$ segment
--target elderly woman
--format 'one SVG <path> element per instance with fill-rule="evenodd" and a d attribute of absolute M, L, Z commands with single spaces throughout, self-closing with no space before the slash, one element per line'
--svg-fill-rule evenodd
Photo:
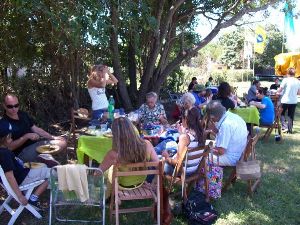
<path fill-rule="evenodd" d="M 156 93 L 154 92 L 150 92 L 146 94 L 146 103 L 143 104 L 139 109 L 139 114 L 140 122 L 146 124 L 150 124 L 148 123 L 155 124 L 167 124 L 168 122 L 166 118 L 166 114 L 164 108 L 162 104 L 158 103 L 157 102 L 158 97 Z"/>
<path fill-rule="evenodd" d="M 167 151 L 163 151 L 162 156 L 165 157 L 166 162 L 165 167 L 165 174 L 172 174 L 176 164 L 181 155 L 186 153 L 184 151 L 186 146 L 193 147 L 201 146 L 205 144 L 205 141 L 202 126 L 200 122 L 201 121 L 201 117 L 198 110 L 194 105 L 195 103 L 195 99 L 192 93 L 187 93 L 182 96 L 183 111 L 182 124 L 178 126 L 178 130 L 180 134 L 179 138 L 178 149 L 177 154 L 171 158 Z M 187 175 L 191 174 L 196 171 L 198 165 L 188 165 Z"/>
<path fill-rule="evenodd" d="M 94 65 L 91 69 L 91 70 L 87 84 L 89 94 L 92 100 L 92 119 L 99 119 L 104 112 L 107 111 L 108 105 L 108 101 L 105 92 L 105 88 L 107 84 L 117 84 L 118 80 L 117 79 L 114 75 L 110 73 L 108 67 L 105 65 Z M 106 74 L 108 74 L 108 77 L 106 77 Z"/>
<path fill-rule="evenodd" d="M 255 106 L 259 109 L 260 115 L 260 125 L 267 125 L 265 126 L 272 125 L 275 119 L 274 106 L 272 101 L 267 95 L 268 88 L 261 88 L 261 87 L 257 89 L 257 93 L 256 95 L 259 100 L 261 100 L 261 102 L 251 101 L 250 104 Z"/>
<path fill-rule="evenodd" d="M 136 131 L 136 129 L 129 119 L 125 117 L 121 117 L 114 120 L 112 124 L 112 149 L 107 153 L 99 167 L 103 172 L 109 169 L 108 176 L 108 188 L 110 188 L 112 183 L 112 174 L 113 168 L 112 166 L 118 163 L 124 164 L 129 163 L 134 163 L 150 161 L 158 161 L 158 157 L 151 143 L 148 141 L 141 138 Z M 119 179 L 119 184 L 123 187 L 135 187 L 144 182 L 146 178 L 145 176 L 136 176 L 134 177 L 125 177 Z"/>

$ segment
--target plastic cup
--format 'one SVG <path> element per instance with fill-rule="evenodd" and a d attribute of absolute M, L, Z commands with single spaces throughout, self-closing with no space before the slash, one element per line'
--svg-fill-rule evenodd
<path fill-rule="evenodd" d="M 107 124 L 100 124 L 100 128 L 101 132 L 105 132 L 107 129 Z"/>

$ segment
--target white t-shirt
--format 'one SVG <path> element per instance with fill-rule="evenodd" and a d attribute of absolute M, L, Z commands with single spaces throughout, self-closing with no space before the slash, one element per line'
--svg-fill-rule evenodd
<path fill-rule="evenodd" d="M 105 92 L 105 88 L 98 88 L 92 87 L 94 88 L 88 88 L 88 91 L 90 96 L 92 100 L 92 110 L 107 109 L 108 107 L 108 101 Z"/>
<path fill-rule="evenodd" d="M 238 160 L 239 160 L 241 155 L 245 148 L 247 143 L 247 139 L 248 133 L 245 121 L 239 116 L 230 112 L 227 111 L 222 117 L 219 122 L 218 121 L 217 127 L 219 131 L 216 136 L 216 140 L 215 145 L 217 147 L 221 147 L 225 149 L 225 153 L 224 154 L 230 161 L 232 165 L 235 165 Z"/>
<path fill-rule="evenodd" d="M 300 91 L 300 82 L 297 78 L 293 77 L 288 77 L 283 79 L 281 84 L 280 87 L 283 88 L 283 94 L 281 99 L 281 103 L 288 104 L 297 104 L 298 99 L 297 98 L 297 93 L 299 89 Z"/>

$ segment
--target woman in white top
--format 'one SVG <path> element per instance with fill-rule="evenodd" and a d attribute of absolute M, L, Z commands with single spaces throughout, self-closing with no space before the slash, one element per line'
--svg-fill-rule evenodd
<path fill-rule="evenodd" d="M 88 91 L 92 100 L 92 119 L 99 119 L 104 112 L 107 111 L 108 105 L 108 101 L 105 92 L 105 88 L 107 84 L 117 84 L 118 80 L 117 79 L 114 75 L 110 73 L 108 67 L 105 65 L 96 65 L 92 66 L 88 81 L 87 82 Z"/>
<path fill-rule="evenodd" d="M 287 77 L 283 79 L 281 84 L 277 92 L 278 96 L 282 91 L 282 96 L 281 101 L 283 112 L 282 110 L 281 118 L 282 128 L 285 132 L 292 133 L 293 123 L 295 111 L 297 104 L 298 100 L 297 95 L 299 95 L 300 93 L 300 82 L 297 78 L 293 77 L 295 76 L 295 69 L 293 68 L 289 68 Z M 288 123 L 286 123 L 285 118 L 285 114 L 287 110 L 288 118 Z"/>

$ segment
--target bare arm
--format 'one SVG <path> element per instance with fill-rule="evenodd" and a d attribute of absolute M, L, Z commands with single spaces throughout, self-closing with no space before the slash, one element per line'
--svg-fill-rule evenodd
<path fill-rule="evenodd" d="M 109 84 L 117 84 L 118 83 L 118 79 L 111 73 L 108 71 L 107 74 L 109 75 L 109 79 L 106 80 L 106 83 Z"/>
<path fill-rule="evenodd" d="M 35 133 L 26 133 L 26 134 L 19 138 L 15 140 L 8 144 L 8 149 L 13 150 L 17 149 L 18 148 L 24 144 L 27 140 L 37 140 L 39 139 L 39 135 Z"/>
<path fill-rule="evenodd" d="M 50 134 L 41 128 L 40 128 L 35 125 L 34 124 L 31 128 L 32 131 L 37 134 L 41 136 L 42 137 L 46 138 L 47 139 L 54 139 L 54 137 Z"/>
<path fill-rule="evenodd" d="M 151 154 L 150 155 L 150 161 L 155 162 L 159 161 L 158 157 L 156 153 L 152 144 L 147 140 L 145 140 L 147 147 L 146 146 L 147 155 Z"/>
<path fill-rule="evenodd" d="M 253 105 L 260 109 L 262 109 L 266 108 L 266 105 L 259 102 L 252 101 L 251 100 L 250 105 Z"/>
<path fill-rule="evenodd" d="M 99 166 L 99 167 L 104 173 L 107 170 L 113 165 L 117 163 L 117 152 L 113 150 L 110 150 L 105 156 L 102 162 Z"/>
<path fill-rule="evenodd" d="M 5 173 L 5 175 L 11 187 L 17 196 L 19 201 L 20 201 L 22 205 L 27 205 L 28 201 L 23 194 L 19 188 L 19 187 L 13 173 L 13 171 L 9 171 Z"/>
<path fill-rule="evenodd" d="M 214 147 L 213 152 L 213 154 L 218 155 L 223 155 L 225 153 L 225 149 L 221 147 Z"/>
<path fill-rule="evenodd" d="M 99 80 L 92 79 L 88 80 L 87 84 L 88 88 L 94 88 L 92 87 L 101 88 L 105 88 L 106 84 L 106 82 L 105 78 L 102 78 Z"/>

